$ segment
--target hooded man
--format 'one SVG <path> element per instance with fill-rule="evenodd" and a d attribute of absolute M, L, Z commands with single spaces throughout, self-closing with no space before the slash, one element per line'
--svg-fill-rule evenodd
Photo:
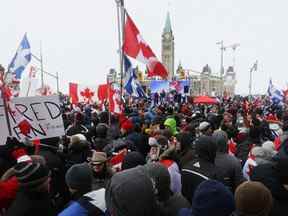
<path fill-rule="evenodd" d="M 161 215 L 170 216 L 177 216 L 180 209 L 183 208 L 189 208 L 190 204 L 186 198 L 184 198 L 180 191 L 175 193 L 171 191 L 171 182 L 170 175 L 166 167 L 163 165 L 159 163 L 151 163 L 144 166 L 147 171 L 148 174 L 154 183 L 156 188 L 157 194 L 156 192 L 157 199 L 160 204 L 161 211 Z"/>
<path fill-rule="evenodd" d="M 85 163 L 81 164 L 77 164 L 72 166 L 67 172 L 65 178 L 73 199 L 69 204 L 69 206 L 62 211 L 58 216 L 89 216 L 87 215 L 104 216 L 106 209 L 105 200 L 105 189 L 103 188 L 98 190 L 92 191 L 92 172 L 88 164 Z"/>
<path fill-rule="evenodd" d="M 142 165 L 134 168 L 128 169 L 121 172 L 115 174 L 107 186 L 105 198 L 106 200 L 107 209 L 109 214 L 115 216 L 159 216 L 159 209 L 157 205 L 156 198 L 156 190 L 155 186 L 147 173 L 146 169 Z"/>
<path fill-rule="evenodd" d="M 230 188 L 230 189 L 233 193 L 239 184 L 240 184 L 245 180 L 242 173 L 241 164 L 239 160 L 234 156 L 228 154 L 228 137 L 225 131 L 223 131 L 219 130 L 214 132 L 212 138 L 216 141 L 217 147 L 217 151 L 215 161 L 215 165 L 222 170 L 223 177 L 222 175 L 222 177 L 225 181 L 225 185 Z"/>
<path fill-rule="evenodd" d="M 211 179 L 221 180 L 223 182 L 222 174 L 220 169 L 215 166 L 215 160 L 217 148 L 216 143 L 212 137 L 206 136 L 202 136 L 196 141 L 195 146 L 195 152 L 198 158 L 190 162 L 185 165 L 182 170 L 182 193 L 191 203 L 192 201 L 194 192 L 199 184 L 203 181 Z"/>

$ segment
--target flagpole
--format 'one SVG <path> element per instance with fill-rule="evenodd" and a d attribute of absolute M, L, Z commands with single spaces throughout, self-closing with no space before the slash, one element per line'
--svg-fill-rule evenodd
<path fill-rule="evenodd" d="M 111 126 L 111 119 L 110 104 L 110 78 L 108 74 L 106 78 L 107 80 L 107 97 L 108 101 L 107 99 L 108 103 L 108 125 Z"/>
<path fill-rule="evenodd" d="M 56 78 L 55 76 L 57 83 L 57 91 L 58 95 L 60 95 L 59 84 L 59 75 L 57 71 L 56 73 Z"/>
<path fill-rule="evenodd" d="M 122 47 L 124 42 L 125 32 L 124 27 L 125 29 L 125 15 L 126 13 L 124 5 L 124 0 L 121 0 L 122 6 L 121 4 L 122 20 L 122 42 L 121 49 L 122 53 L 121 58 L 121 72 L 122 76 L 121 85 L 120 100 L 122 101 L 123 97 L 123 82 L 124 70 L 123 72 L 124 66 L 124 53 Z"/>
<path fill-rule="evenodd" d="M 249 97 L 251 101 L 252 95 L 252 76 L 253 66 L 250 70 L 249 86 Z"/>
<path fill-rule="evenodd" d="M 12 132 L 11 127 L 9 116 L 8 113 L 9 115 L 8 109 L 7 102 L 5 94 L 6 94 L 5 87 L 6 84 L 5 83 L 4 75 L 5 71 L 4 66 L 3 68 L 1 64 L 0 67 L 0 73 L 3 73 L 3 76 L 1 76 L 2 81 L 1 92 L 2 90 L 1 94 L 3 101 L 4 110 L 6 121 L 7 126 L 9 134 L 9 136 L 12 136 Z"/>
<path fill-rule="evenodd" d="M 40 42 L 40 57 L 41 71 L 41 88 L 43 92 L 44 86 L 44 75 L 43 62 L 42 47 L 42 42 Z"/>
<path fill-rule="evenodd" d="M 27 90 L 26 97 L 28 97 L 30 91 L 31 85 L 31 80 L 29 80 L 28 89 Z M 31 79 L 31 78 L 30 77 L 30 79 Z"/>
<path fill-rule="evenodd" d="M 253 65 L 251 69 L 250 70 L 249 86 L 249 95 L 250 101 L 252 98 L 252 73 L 254 69 L 256 72 L 257 68 L 258 61 L 256 61 Z"/>
<path fill-rule="evenodd" d="M 125 15 L 124 0 L 116 0 L 117 8 L 117 15 L 118 33 L 119 51 L 120 69 L 120 91 L 121 99 L 122 101 L 123 91 L 123 66 L 124 64 L 123 59 L 124 61 L 123 54 L 124 56 L 123 52 L 122 47 L 124 39 L 124 31 L 125 19 Z"/>

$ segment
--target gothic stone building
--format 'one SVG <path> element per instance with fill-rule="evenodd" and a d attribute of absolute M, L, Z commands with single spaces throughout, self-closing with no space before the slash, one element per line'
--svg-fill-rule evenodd
<path fill-rule="evenodd" d="M 212 96 L 223 95 L 223 93 L 230 96 L 234 95 L 235 88 L 236 82 L 236 74 L 233 69 L 233 67 L 229 67 L 226 73 L 223 77 L 213 75 L 211 69 L 208 65 L 204 66 L 202 71 L 200 72 L 188 69 L 183 69 L 180 63 L 176 71 L 174 67 L 175 61 L 175 48 L 173 31 L 172 31 L 170 15 L 171 14 L 167 13 L 166 21 L 162 35 L 162 62 L 166 68 L 169 75 L 167 80 L 181 80 L 185 79 L 190 81 L 189 91 L 190 95 L 195 95 L 193 96 L 202 95 L 208 95 Z M 143 73 L 139 71 L 138 76 L 143 86 L 149 89 L 151 79 L 147 79 L 147 78 Z"/>

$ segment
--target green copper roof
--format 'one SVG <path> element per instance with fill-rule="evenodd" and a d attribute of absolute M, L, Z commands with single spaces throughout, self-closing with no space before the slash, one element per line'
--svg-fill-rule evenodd
<path fill-rule="evenodd" d="M 164 33 L 168 33 L 172 32 L 171 22 L 170 18 L 170 14 L 168 11 L 167 13 L 165 25 L 163 34 Z"/>

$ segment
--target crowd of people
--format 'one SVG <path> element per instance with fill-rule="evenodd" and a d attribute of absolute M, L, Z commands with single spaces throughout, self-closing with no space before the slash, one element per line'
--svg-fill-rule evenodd
<path fill-rule="evenodd" d="M 264 98 L 251 100 L 239 97 L 219 100 L 219 104 L 209 105 L 193 104 L 192 100 L 183 99 L 168 101 L 154 96 L 154 101 L 136 99 L 125 104 L 122 114 L 112 114 L 93 104 L 63 104 L 63 119 L 66 136 L 42 139 L 38 147 L 28 140 L 21 142 L 13 137 L 8 137 L 5 145 L 0 145 L 0 215 L 15 216 L 50 216 L 54 215 L 65 216 L 90 216 L 94 215 L 121 216 L 278 216 L 288 215 L 288 112 L 285 104 L 273 104 Z"/>

